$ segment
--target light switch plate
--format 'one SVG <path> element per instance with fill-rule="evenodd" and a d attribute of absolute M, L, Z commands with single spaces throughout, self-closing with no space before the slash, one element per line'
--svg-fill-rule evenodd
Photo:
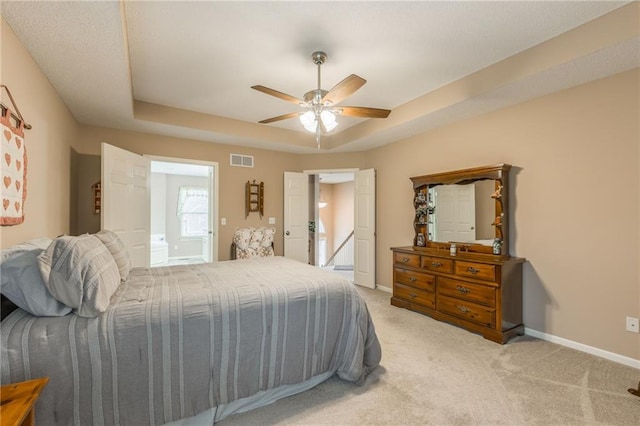
<path fill-rule="evenodd" d="M 221 221 L 221 225 L 224 225 L 222 226 L 226 225 L 227 221 L 225 217 L 223 217 L 219 220 Z"/>
<path fill-rule="evenodd" d="M 269 217 L 268 219 L 268 223 L 272 225 L 275 224 L 276 224 L 276 218 L 274 217 Z"/>

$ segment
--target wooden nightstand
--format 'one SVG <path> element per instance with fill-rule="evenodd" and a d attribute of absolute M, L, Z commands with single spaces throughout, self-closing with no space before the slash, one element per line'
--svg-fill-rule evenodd
<path fill-rule="evenodd" d="M 40 393 L 49 381 L 47 377 L 16 383 L 10 384 L 0 387 L 0 426 L 12 426 L 19 425 L 30 426 L 34 425 L 34 407 Z"/>

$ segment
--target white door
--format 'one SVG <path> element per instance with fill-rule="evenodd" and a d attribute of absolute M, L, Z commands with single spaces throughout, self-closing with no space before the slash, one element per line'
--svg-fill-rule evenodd
<path fill-rule="evenodd" d="M 150 162 L 147 158 L 107 144 L 102 142 L 101 174 L 102 190 L 101 229 L 109 229 L 118 234 L 130 254 L 132 267 L 149 267 L 150 253 Z"/>
<path fill-rule="evenodd" d="M 363 286 L 371 288 L 375 288 L 375 197 L 375 169 L 368 169 L 355 172 L 354 197 L 355 197 L 354 212 L 354 283 Z"/>
<path fill-rule="evenodd" d="M 305 263 L 309 263 L 309 235 L 308 230 L 309 214 L 308 193 L 309 195 L 308 182 L 308 175 L 304 173 L 288 172 L 284 172 L 284 256 L 293 259 L 298 260 Z"/>
<path fill-rule="evenodd" d="M 472 183 L 467 185 L 441 185 L 435 188 L 435 219 L 436 223 L 434 240 L 439 241 L 466 242 L 472 242 L 476 239 L 475 222 L 475 187 Z"/>

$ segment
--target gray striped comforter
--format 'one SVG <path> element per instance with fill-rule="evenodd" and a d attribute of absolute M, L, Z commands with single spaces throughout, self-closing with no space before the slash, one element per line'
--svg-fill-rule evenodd
<path fill-rule="evenodd" d="M 82 425 L 120 424 L 125 425 L 159 424 L 194 415 L 207 409 L 285 385 L 295 384 L 329 371 L 336 372 L 342 379 L 355 382 L 362 380 L 380 362 L 381 350 L 366 306 L 351 283 L 334 274 L 280 257 L 271 257 L 209 264 L 132 270 L 130 278 L 118 288 L 107 311 L 96 318 L 84 318 L 71 314 L 64 317 L 35 317 L 18 309 L 2 321 L 0 359 L 2 384 L 46 376 L 51 378 L 36 407 L 37 424 Z"/>

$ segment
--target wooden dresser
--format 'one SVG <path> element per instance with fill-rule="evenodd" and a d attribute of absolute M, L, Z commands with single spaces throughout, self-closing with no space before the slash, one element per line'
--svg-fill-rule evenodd
<path fill-rule="evenodd" d="M 438 320 L 446 321 L 482 335 L 486 338 L 499 343 L 504 343 L 513 336 L 525 333 L 522 321 L 522 266 L 524 259 L 512 257 L 504 259 L 494 256 L 470 253 L 462 253 L 452 256 L 445 250 L 414 249 L 413 247 L 392 248 L 394 265 L 393 274 L 393 296 L 390 304 L 428 315 Z"/>

